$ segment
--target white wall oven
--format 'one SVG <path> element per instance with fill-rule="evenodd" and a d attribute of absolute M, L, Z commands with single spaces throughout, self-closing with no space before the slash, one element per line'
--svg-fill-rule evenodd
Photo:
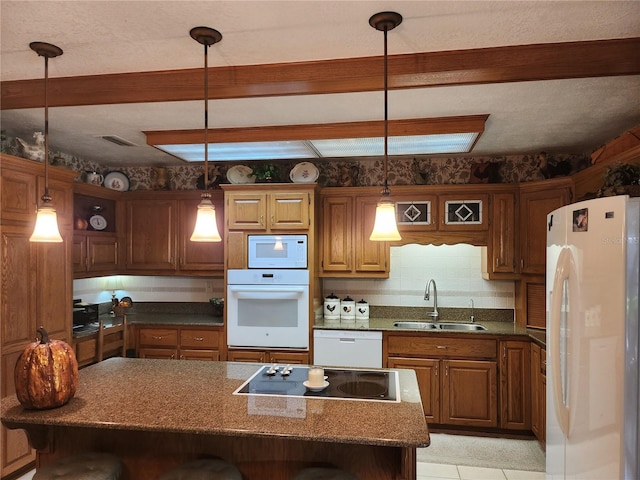
<path fill-rule="evenodd" d="M 227 270 L 227 343 L 229 347 L 282 348 L 309 349 L 309 270 L 265 269 L 245 270 Z"/>

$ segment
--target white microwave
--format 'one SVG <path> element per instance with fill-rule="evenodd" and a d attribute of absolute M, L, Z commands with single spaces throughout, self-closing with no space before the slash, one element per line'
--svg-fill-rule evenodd
<path fill-rule="evenodd" d="M 307 269 L 307 235 L 248 235 L 248 268 L 269 269 Z"/>

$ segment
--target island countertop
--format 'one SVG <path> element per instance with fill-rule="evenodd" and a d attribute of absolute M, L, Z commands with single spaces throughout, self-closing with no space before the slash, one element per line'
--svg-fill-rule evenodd
<path fill-rule="evenodd" d="M 24 409 L 13 396 L 2 399 L 2 422 L 22 428 L 31 425 L 41 425 L 174 433 L 205 434 L 247 437 L 278 438 L 416 448 L 429 445 L 429 434 L 422 407 L 415 373 L 411 370 L 399 369 L 401 401 L 397 403 L 390 402 L 294 397 L 239 395 L 232 394 L 263 365 L 248 363 L 156 360 L 128 358 L 112 358 L 81 370 L 78 389 L 73 399 L 66 405 L 55 409 L 38 411 Z"/>

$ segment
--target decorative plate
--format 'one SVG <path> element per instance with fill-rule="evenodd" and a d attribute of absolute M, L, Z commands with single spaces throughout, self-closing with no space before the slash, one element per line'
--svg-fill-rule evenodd
<path fill-rule="evenodd" d="M 107 174 L 104 178 L 103 185 L 108 188 L 115 190 L 122 191 L 127 191 L 130 185 L 130 181 L 128 177 L 123 173 L 119 171 L 112 171 Z"/>
<path fill-rule="evenodd" d="M 329 382 L 328 381 L 324 381 L 323 385 L 319 386 L 314 386 L 310 385 L 308 381 L 304 381 L 303 384 L 307 389 L 313 392 L 319 392 L 323 390 L 329 386 Z"/>
<path fill-rule="evenodd" d="M 243 165 L 237 165 L 230 168 L 227 172 L 227 178 L 231 184 L 242 184 L 255 183 L 256 177 L 251 175 L 253 170 L 253 169 L 247 166 Z"/>
<path fill-rule="evenodd" d="M 314 183 L 317 179 L 319 175 L 319 172 L 316 166 L 309 162 L 302 162 L 294 166 L 290 173 L 290 179 L 295 183 Z"/>
<path fill-rule="evenodd" d="M 107 226 L 107 222 L 105 218 L 101 215 L 97 214 L 90 216 L 89 223 L 94 230 L 99 230 L 97 231 L 104 230 Z"/>

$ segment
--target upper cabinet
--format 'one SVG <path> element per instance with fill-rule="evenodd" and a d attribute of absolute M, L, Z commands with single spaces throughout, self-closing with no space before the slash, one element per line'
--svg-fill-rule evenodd
<path fill-rule="evenodd" d="M 562 178 L 544 181 L 520 184 L 520 204 L 519 213 L 520 235 L 520 273 L 525 274 L 531 274 L 544 275 L 546 268 L 546 218 L 548 213 L 571 202 L 572 198 L 572 181 L 568 178 Z"/>
<path fill-rule="evenodd" d="M 311 214 L 311 196 L 309 192 L 303 190 L 290 190 L 288 184 L 285 190 L 274 184 L 272 188 L 267 189 L 254 185 L 236 190 L 231 186 L 225 185 L 225 208 L 229 230 L 245 230 L 269 232 L 283 230 L 295 230 L 304 231 L 309 230 Z"/>
<path fill-rule="evenodd" d="M 134 192 L 127 194 L 125 202 L 126 222 L 126 269 L 127 273 L 156 274 L 182 274 L 215 276 L 223 274 L 223 242 L 205 243 L 191 242 L 190 237 L 195 224 L 195 215 L 200 198 L 197 191 L 181 191 L 179 192 Z M 212 200 L 216 208 L 216 215 L 219 231 L 223 236 L 224 212 L 221 191 L 213 191 Z"/>
<path fill-rule="evenodd" d="M 124 214 L 121 210 L 121 193 L 113 190 L 85 183 L 75 183 L 73 201 L 74 233 L 72 251 L 74 278 L 80 278 L 118 273 L 121 265 L 120 254 L 121 239 L 117 236 L 123 232 L 123 225 L 118 223 Z"/>
<path fill-rule="evenodd" d="M 357 189 L 343 188 L 338 189 L 326 189 L 322 191 L 321 221 L 320 256 L 319 260 L 320 276 L 331 277 L 347 276 L 352 277 L 388 277 L 389 269 L 389 246 L 388 242 L 369 241 L 369 237 L 373 228 L 376 207 L 380 196 L 357 194 Z"/>

